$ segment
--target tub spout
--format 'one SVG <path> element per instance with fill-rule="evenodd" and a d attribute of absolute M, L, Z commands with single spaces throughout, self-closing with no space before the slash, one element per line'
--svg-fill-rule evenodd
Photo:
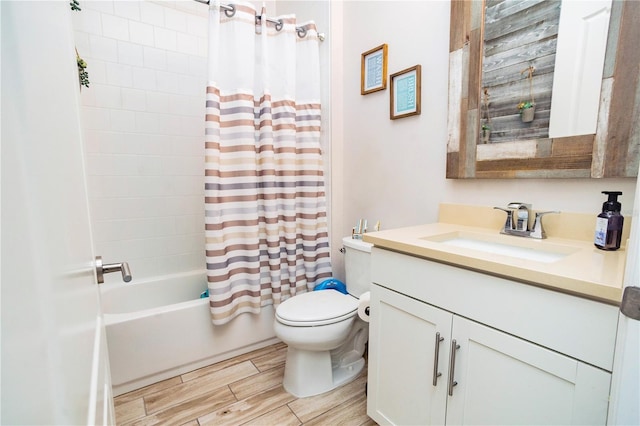
<path fill-rule="evenodd" d="M 127 262 L 107 264 L 104 264 L 101 256 L 96 256 L 96 272 L 97 280 L 98 284 L 104 283 L 104 274 L 109 273 L 120 271 L 122 275 L 122 280 L 125 282 L 130 282 L 132 278 L 130 268 Z"/>

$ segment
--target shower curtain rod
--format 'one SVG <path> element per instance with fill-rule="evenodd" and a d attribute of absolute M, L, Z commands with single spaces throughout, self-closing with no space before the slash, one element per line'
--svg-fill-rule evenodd
<path fill-rule="evenodd" d="M 230 18 L 234 16 L 236 10 L 235 5 L 231 4 L 224 4 L 220 3 L 220 9 L 223 9 L 226 16 Z M 277 20 L 266 18 L 266 21 L 274 24 L 277 31 L 281 30 L 283 26 L 282 20 Z M 296 27 L 296 32 L 300 38 L 304 38 L 307 34 L 307 30 L 302 27 Z M 317 38 L 322 42 L 325 38 L 325 33 L 318 33 Z M 194 0 L 200 3 L 209 5 L 209 0 Z M 256 22 L 262 19 L 262 15 L 256 15 Z"/>

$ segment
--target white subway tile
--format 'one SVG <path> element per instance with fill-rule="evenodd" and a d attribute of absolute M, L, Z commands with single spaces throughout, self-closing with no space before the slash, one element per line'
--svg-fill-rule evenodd
<path fill-rule="evenodd" d="M 129 25 L 128 20 L 123 18 L 112 15 L 102 14 L 102 32 L 103 36 L 125 41 L 129 41 Z"/>
<path fill-rule="evenodd" d="M 208 19 L 204 17 L 192 15 L 187 15 L 187 33 L 195 36 L 202 37 L 208 37 Z"/>
<path fill-rule="evenodd" d="M 113 14 L 114 12 L 113 5 L 113 1 L 82 1 L 80 5 L 82 10 L 74 13 L 79 13 L 81 14 L 87 11 L 91 10 L 96 11 L 102 13 Z"/>
<path fill-rule="evenodd" d="M 148 46 L 153 46 L 155 42 L 154 39 L 154 35 L 153 26 L 145 23 L 137 22 L 133 21 L 129 21 L 130 41 L 136 43 Z"/>
<path fill-rule="evenodd" d="M 115 15 L 132 20 L 138 21 L 141 19 L 140 8 L 140 1 L 114 1 L 114 11 Z"/>
<path fill-rule="evenodd" d="M 131 177 L 128 184 L 132 195 L 139 197 L 160 197 L 164 196 L 166 191 L 165 188 L 166 185 L 164 176 L 137 176 L 135 177 Z"/>
<path fill-rule="evenodd" d="M 107 78 L 107 82 L 112 85 L 123 87 L 133 87 L 133 77 L 132 68 L 130 65 L 126 65 L 115 63 L 106 63 Z"/>
<path fill-rule="evenodd" d="M 104 193 L 101 194 L 105 197 L 113 197 L 128 198 L 132 197 L 129 185 L 131 178 L 130 176 L 121 176 L 109 175 L 107 176 L 101 176 L 100 178 Z M 121 217 L 126 217 L 126 212 L 122 213 Z"/>
<path fill-rule="evenodd" d="M 118 58 L 117 48 L 117 44 L 116 40 L 110 39 L 98 35 L 92 34 L 89 37 L 89 41 L 91 48 L 91 57 L 97 59 L 101 60 L 106 61 L 116 62 Z"/>
<path fill-rule="evenodd" d="M 161 130 L 162 134 L 175 136 L 182 135 L 182 123 L 179 116 L 172 115 L 168 114 L 170 115 L 165 115 L 161 123 Z"/>
<path fill-rule="evenodd" d="M 180 32 L 187 32 L 187 18 L 188 14 L 180 11 L 166 8 L 164 12 L 165 12 L 165 24 L 166 28 L 174 30 Z"/>
<path fill-rule="evenodd" d="M 197 157 L 189 157 L 185 156 L 183 157 L 174 156 L 170 157 L 164 157 L 162 163 L 162 170 L 164 175 L 185 176 L 197 176 L 201 175 L 204 168 L 204 159 Z"/>
<path fill-rule="evenodd" d="M 200 136 L 204 138 L 204 119 L 201 117 L 195 117 L 183 116 L 180 117 L 181 125 L 181 134 L 191 136 Z"/>
<path fill-rule="evenodd" d="M 171 107 L 170 103 L 171 95 L 164 93 L 149 91 L 146 92 L 147 102 L 147 112 L 168 113 Z"/>
<path fill-rule="evenodd" d="M 121 110 L 111 110 L 110 113 L 111 125 L 110 130 L 114 131 L 123 132 L 132 132 L 136 130 L 135 112 L 131 111 Z"/>
<path fill-rule="evenodd" d="M 163 7 L 152 3 L 145 1 L 140 4 L 141 21 L 146 23 L 157 26 L 165 26 L 164 17 L 164 12 Z"/>
<path fill-rule="evenodd" d="M 177 35 L 176 31 L 157 27 L 154 27 L 154 31 L 155 47 L 161 49 L 175 51 L 177 48 Z"/>
<path fill-rule="evenodd" d="M 183 53 L 193 55 L 198 55 L 198 37 L 187 34 L 181 33 L 177 33 L 177 50 Z"/>
<path fill-rule="evenodd" d="M 132 89 L 122 88 L 122 108 L 125 109 L 137 111 L 146 111 L 146 91 L 137 89 Z"/>
<path fill-rule="evenodd" d="M 158 70 L 165 70 L 167 66 L 166 52 L 163 50 L 151 47 L 144 47 L 144 65 L 146 68 L 150 68 Z"/>
<path fill-rule="evenodd" d="M 73 28 L 84 32 L 98 35 L 102 35 L 102 31 L 101 14 L 97 11 L 89 9 L 87 10 L 83 10 L 78 13 L 74 12 L 72 15 Z"/>
<path fill-rule="evenodd" d="M 189 56 L 181 53 L 175 52 L 167 52 L 167 71 L 177 73 L 184 74 L 188 73 L 189 65 Z"/>
<path fill-rule="evenodd" d="M 121 91 L 120 87 L 116 86 L 99 84 L 94 84 L 91 89 L 95 95 L 96 106 L 106 108 L 117 109 L 122 107 L 122 102 Z"/>
<path fill-rule="evenodd" d="M 160 115 L 155 113 L 136 112 L 136 131 L 143 133 L 160 133 Z"/>
<path fill-rule="evenodd" d="M 191 156 L 199 156 L 204 159 L 204 136 L 199 135 L 197 136 L 178 136 L 174 139 L 169 153 L 170 155 Z M 202 118 L 202 122 L 204 123 L 204 118 Z"/>
<path fill-rule="evenodd" d="M 157 86 L 156 81 L 156 74 L 154 70 L 142 68 L 133 67 L 133 87 L 137 89 L 146 90 L 156 90 Z"/>
<path fill-rule="evenodd" d="M 201 95 L 206 92 L 206 84 L 199 78 L 192 76 L 183 74 L 178 76 L 178 93 L 185 95 L 196 96 Z"/>
<path fill-rule="evenodd" d="M 103 84 L 107 84 L 106 71 L 106 64 L 104 61 L 97 59 L 90 58 L 86 59 L 87 65 L 86 71 L 88 72 L 89 76 L 90 86 L 89 90 L 91 90 L 91 85 L 95 83 Z"/>
<path fill-rule="evenodd" d="M 90 107 L 82 107 L 82 118 L 83 128 L 87 129 L 100 130 L 108 130 L 110 125 L 110 121 L 109 110 L 104 108 Z"/>
<path fill-rule="evenodd" d="M 178 74 L 160 71 L 156 71 L 157 81 L 157 90 L 162 92 L 169 93 L 179 93 L 178 78 Z"/>
<path fill-rule="evenodd" d="M 199 250 L 204 250 L 204 233 L 201 235 L 180 235 L 164 238 L 164 239 L 168 254 L 183 254 L 193 252 Z"/>
<path fill-rule="evenodd" d="M 140 45 L 122 41 L 118 41 L 117 45 L 118 49 L 118 62 L 121 64 L 143 67 L 143 47 Z"/>
<path fill-rule="evenodd" d="M 102 136 L 100 136 L 103 131 L 97 130 L 84 129 L 82 137 L 85 154 L 96 154 L 100 153 L 101 146 L 100 141 Z"/>
<path fill-rule="evenodd" d="M 99 197 L 95 198 L 89 198 L 89 205 L 92 221 L 101 220 L 107 220 L 114 219 L 118 218 L 120 214 L 119 212 L 117 203 L 115 202 L 116 198 L 110 198 Z M 98 254 L 102 251 L 98 250 Z"/>
<path fill-rule="evenodd" d="M 201 232 L 204 233 L 204 215 L 184 215 L 180 216 L 176 216 L 174 219 L 175 225 L 175 229 L 177 234 L 193 234 Z"/>
<path fill-rule="evenodd" d="M 81 104 L 84 106 L 98 106 L 96 103 L 96 99 L 95 92 L 91 86 L 91 84 L 90 83 L 90 88 L 83 87 L 81 91 L 80 92 L 81 100 Z"/>
<path fill-rule="evenodd" d="M 207 78 L 207 72 L 208 64 L 207 59 L 197 56 L 188 56 L 188 74 L 198 77 Z"/>
<path fill-rule="evenodd" d="M 175 274 L 175 273 L 202 270 L 206 269 L 205 251 L 202 249 L 197 252 L 163 257 L 158 259 L 159 261 L 158 269 L 155 271 L 156 275 Z M 203 279 L 202 291 L 206 290 L 206 280 Z M 194 296 L 195 298 L 199 296 Z"/>
<path fill-rule="evenodd" d="M 83 31 L 76 30 L 74 33 L 74 38 L 75 46 L 78 51 L 83 58 L 92 57 L 91 52 L 89 38 L 89 34 Z"/>
<path fill-rule="evenodd" d="M 162 157 L 158 156 L 151 156 L 147 155 L 145 156 L 136 156 L 136 172 L 138 176 L 158 176 L 162 174 Z"/>
<path fill-rule="evenodd" d="M 197 48 L 197 52 L 196 54 L 201 57 L 206 58 L 208 57 L 208 39 L 203 37 L 198 37 Z"/>
<path fill-rule="evenodd" d="M 203 6 L 204 5 L 200 3 L 195 1 L 183 0 L 176 0 L 174 4 L 174 9 L 179 10 L 189 13 L 197 13 L 198 11 L 199 6 Z"/>
<path fill-rule="evenodd" d="M 134 259 L 129 261 L 130 269 L 131 267 L 133 279 L 137 281 L 170 273 L 173 272 L 159 272 L 160 264 L 162 257 L 156 258 L 147 257 L 147 258 Z"/>
<path fill-rule="evenodd" d="M 177 115 L 196 117 L 203 120 L 205 113 L 205 100 L 204 96 L 192 96 L 172 95 L 171 105 L 170 113 Z"/>
<path fill-rule="evenodd" d="M 113 174 L 112 171 L 113 163 L 111 155 L 100 153 L 86 154 L 86 162 L 87 170 L 91 172 L 89 173 L 94 176 L 103 176 Z"/>

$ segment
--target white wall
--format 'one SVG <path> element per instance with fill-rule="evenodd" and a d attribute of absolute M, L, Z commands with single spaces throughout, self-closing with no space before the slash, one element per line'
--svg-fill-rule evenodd
<path fill-rule="evenodd" d="M 73 13 L 76 47 L 88 64 L 90 88 L 82 88 L 82 110 L 90 204 L 96 251 L 106 262 L 129 261 L 134 279 L 204 268 L 203 170 L 204 166 L 203 122 L 205 101 L 207 37 L 207 6 L 193 1 L 80 1 L 82 11 Z M 117 280 L 116 274 L 111 274 L 106 280 Z"/>
<path fill-rule="evenodd" d="M 371 224 L 380 219 L 384 229 L 437 221 L 438 203 L 445 202 L 492 206 L 502 206 L 512 201 L 531 202 L 535 209 L 549 209 L 598 214 L 604 200 L 601 190 L 622 190 L 624 194 L 621 199 L 624 214 L 631 215 L 636 179 L 508 180 L 447 180 L 445 176 L 446 162 L 448 88 L 448 58 L 450 1 L 346 1 L 332 4 L 333 37 L 340 36 L 342 57 L 334 57 L 332 85 L 343 87 L 339 92 L 334 87 L 332 103 L 335 115 L 343 115 L 343 129 L 334 126 L 332 137 L 333 154 L 342 158 L 343 170 L 333 172 L 333 185 L 342 187 L 341 206 L 334 205 L 333 220 L 338 220 L 338 208 L 343 222 L 339 227 L 343 235 L 348 234 L 358 218 L 367 218 Z M 417 64 L 422 64 L 422 115 L 395 120 L 389 120 L 389 89 L 364 96 L 360 95 L 360 58 L 362 53 L 383 43 L 389 44 L 389 75 Z M 343 20 L 338 32 L 335 22 Z M 334 256 L 337 249 L 334 235 Z"/>

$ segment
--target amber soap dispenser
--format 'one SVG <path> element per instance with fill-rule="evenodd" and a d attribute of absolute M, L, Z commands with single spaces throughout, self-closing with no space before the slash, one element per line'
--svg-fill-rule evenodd
<path fill-rule="evenodd" d="M 620 248 L 624 218 L 621 214 L 621 204 L 616 198 L 623 193 L 619 191 L 602 191 L 602 193 L 608 195 L 608 201 L 604 202 L 602 208 L 602 212 L 597 217 L 595 233 L 594 244 L 597 248 L 604 250 L 616 250 Z"/>

